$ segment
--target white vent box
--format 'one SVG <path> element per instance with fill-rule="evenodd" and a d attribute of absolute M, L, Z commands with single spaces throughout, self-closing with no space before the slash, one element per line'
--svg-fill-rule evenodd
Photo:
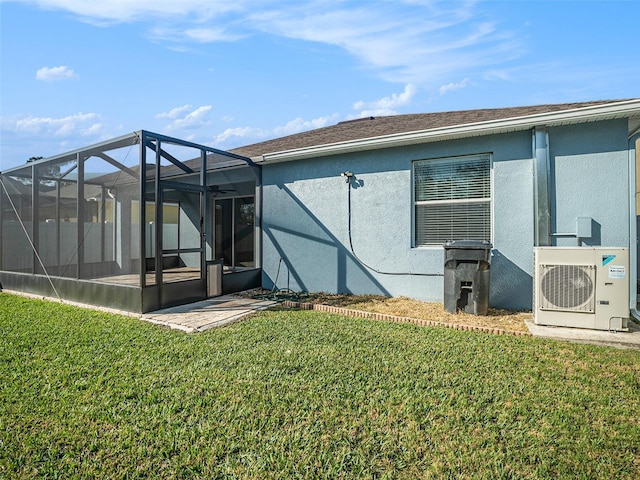
<path fill-rule="evenodd" d="M 618 331 L 628 331 L 629 309 L 629 251 L 625 248 L 591 247 L 535 247 L 534 252 L 534 323 L 544 325 Z"/>

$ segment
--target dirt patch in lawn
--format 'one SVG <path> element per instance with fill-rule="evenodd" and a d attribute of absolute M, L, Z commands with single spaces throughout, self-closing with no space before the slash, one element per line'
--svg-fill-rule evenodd
<path fill-rule="evenodd" d="M 460 324 L 473 326 L 499 328 L 508 331 L 529 332 L 524 320 L 533 318 L 531 312 L 523 312 L 503 310 L 490 308 L 487 316 L 479 316 L 463 313 L 452 314 L 444 310 L 443 305 L 439 303 L 423 302 L 405 297 L 388 297 L 373 295 L 338 295 L 322 293 L 314 293 L 296 296 L 290 299 L 297 302 L 327 305 L 351 309 L 427 320 L 455 324 Z M 253 292 L 252 295 L 264 295 L 270 292 Z"/>

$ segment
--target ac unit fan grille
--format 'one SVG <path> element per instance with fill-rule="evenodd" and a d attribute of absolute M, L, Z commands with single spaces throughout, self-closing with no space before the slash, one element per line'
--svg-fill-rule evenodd
<path fill-rule="evenodd" d="M 591 265 L 540 265 L 541 282 L 540 287 L 541 300 L 540 309 L 592 313 L 595 308 L 595 266 Z"/>

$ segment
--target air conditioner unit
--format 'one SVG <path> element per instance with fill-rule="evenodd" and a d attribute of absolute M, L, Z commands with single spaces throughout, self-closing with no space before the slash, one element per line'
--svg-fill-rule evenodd
<path fill-rule="evenodd" d="M 534 252 L 534 323 L 544 325 L 618 331 L 628 331 L 629 310 L 629 251 L 625 248 L 589 247 L 535 247 Z"/>

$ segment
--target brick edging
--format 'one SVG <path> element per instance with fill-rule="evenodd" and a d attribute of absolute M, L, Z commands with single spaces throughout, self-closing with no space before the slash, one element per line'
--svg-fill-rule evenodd
<path fill-rule="evenodd" d="M 313 310 L 353 317 L 395 322 L 393 323 L 410 323 L 421 326 L 437 326 L 451 328 L 456 330 L 484 332 L 499 335 L 528 336 L 533 336 L 530 332 L 511 331 L 498 328 L 478 326 L 443 322 L 405 317 L 373 312 L 362 311 L 327 305 L 290 301 L 292 300 L 285 300 L 282 305 L 289 308 L 295 308 L 303 310 Z"/>

